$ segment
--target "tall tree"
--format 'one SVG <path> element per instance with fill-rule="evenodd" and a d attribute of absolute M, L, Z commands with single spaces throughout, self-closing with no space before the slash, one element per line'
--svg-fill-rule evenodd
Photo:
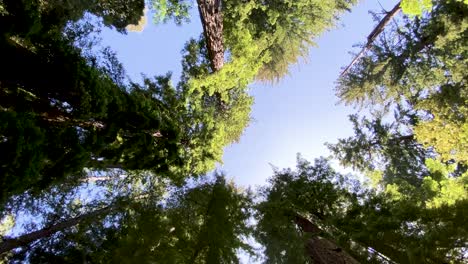
<path fill-rule="evenodd" d="M 236 52 L 247 45 L 258 48 L 254 56 L 248 58 L 248 64 L 253 64 L 265 60 L 261 67 L 253 73 L 259 80 L 272 81 L 279 79 L 288 73 L 289 66 L 307 55 L 309 47 L 314 44 L 313 39 L 324 31 L 333 27 L 340 13 L 350 8 L 355 2 L 354 0 L 300 1 L 215 1 L 201 0 L 197 2 L 199 10 L 213 71 L 218 71 L 222 63 L 225 53 L 230 54 L 234 58 L 243 56 L 242 52 Z M 188 17 L 188 12 L 192 2 L 184 0 L 153 0 L 153 6 L 157 14 L 157 21 L 167 21 L 172 18 L 179 24 Z"/>
<path fill-rule="evenodd" d="M 385 175 L 381 172 L 380 179 L 374 174 L 374 187 L 366 186 L 347 176 L 337 173 L 323 160 L 317 160 L 314 165 L 299 159 L 296 171 L 288 170 L 276 171 L 270 181 L 270 185 L 261 190 L 263 199 L 256 207 L 258 211 L 257 215 L 256 238 L 264 247 L 265 263 L 333 263 L 337 262 L 352 263 L 362 262 L 367 263 L 443 263 L 447 262 L 462 263 L 466 262 L 466 235 L 468 229 L 463 216 L 466 212 L 468 195 L 466 191 L 466 170 L 461 171 L 454 166 L 448 166 L 435 160 L 427 160 L 427 173 L 420 185 L 414 185 L 401 181 L 397 183 L 386 183 L 383 179 Z"/>
<path fill-rule="evenodd" d="M 49 184 L 70 174 L 78 175 L 83 166 L 88 165 L 93 152 L 99 152 L 103 145 L 115 141 L 103 135 L 96 141 L 96 134 L 103 132 L 97 130 L 111 124 L 102 122 L 115 107 L 129 107 L 136 100 L 135 96 L 129 96 L 116 84 L 123 75 L 122 67 L 110 53 L 106 53 L 110 67 L 99 67 L 83 57 L 80 50 L 74 46 L 75 42 L 87 38 L 82 34 L 89 32 L 85 25 L 72 29 L 70 25 L 82 18 L 87 11 L 101 17 L 106 25 L 113 26 L 120 30 L 137 18 L 143 8 L 143 1 L 113 1 L 104 3 L 91 1 L 70 1 L 65 4 L 60 1 L 2 1 L 1 6 L 4 12 L 0 18 L 2 24 L 0 42 L 3 69 L 0 78 L 0 105 L 2 110 L 1 145 L 5 151 L 1 153 L 2 164 L 0 200 L 3 202 L 7 196 L 35 187 L 40 190 Z M 156 118 L 161 118 L 153 115 L 153 126 Z"/>
<path fill-rule="evenodd" d="M 371 177 L 372 191 L 362 204 L 354 203 L 344 218 L 336 224 L 354 240 L 383 254 L 391 260 L 400 263 L 439 263 L 448 262 L 461 263 L 466 262 L 466 234 L 468 227 L 462 219 L 467 207 L 465 135 L 467 98 L 465 93 L 466 75 L 461 65 L 466 64 L 466 46 L 463 39 L 466 34 L 466 4 L 456 1 L 439 1 L 434 3 L 431 12 L 413 20 L 402 19 L 398 25 L 388 27 L 360 62 L 354 65 L 340 80 L 337 92 L 343 101 L 371 108 L 371 115 L 360 120 L 354 115 L 351 119 L 355 125 L 355 135 L 329 147 L 343 165 L 351 166 Z M 389 115 L 390 110 L 394 112 L 393 117 Z"/>
<path fill-rule="evenodd" d="M 261 190 L 261 195 L 264 200 L 257 205 L 258 214 L 257 215 L 256 238 L 264 247 L 265 263 L 358 263 L 352 256 L 347 253 L 347 249 L 337 243 L 335 235 L 335 228 L 332 224 L 333 220 L 343 214 L 350 196 L 343 187 L 338 185 L 338 181 L 343 180 L 343 176 L 335 172 L 325 159 L 316 160 L 314 165 L 298 157 L 297 171 L 288 170 L 276 171 L 270 181 L 270 185 Z"/>
<path fill-rule="evenodd" d="M 6 44 L 6 48 L 1 50 L 4 57 L 12 59 L 7 71 L 2 72 L 2 108 L 9 110 L 2 113 L 2 135 L 4 139 L 1 143 L 7 151 L 1 154 L 5 172 L 2 176 L 2 196 L 32 187 L 37 184 L 41 188 L 70 173 L 77 173 L 84 167 L 93 167 L 97 168 L 116 167 L 132 169 L 150 169 L 164 173 L 173 162 L 180 163 L 177 157 L 178 133 L 177 128 L 173 122 L 176 112 L 169 108 L 168 104 L 176 98 L 176 92 L 162 91 L 160 87 L 169 80 L 162 77 L 152 83 L 148 80 L 145 86 L 132 85 L 129 90 L 113 81 L 104 69 L 91 66 L 75 49 L 62 41 L 57 43 L 51 43 L 35 52 L 15 45 Z M 27 151 L 20 151 L 25 147 L 21 142 L 30 138 L 35 145 Z M 27 76 L 20 74 L 21 69 L 29 70 Z M 25 126 L 32 134 L 22 131 Z M 22 121 L 29 125 L 21 126 Z"/>
<path fill-rule="evenodd" d="M 219 175 L 212 180 L 197 183 L 193 186 L 173 189 L 168 200 L 162 199 L 161 194 L 146 194 L 138 199 L 120 201 L 118 206 L 107 207 L 86 213 L 81 217 L 68 219 L 51 226 L 48 230 L 55 233 L 50 239 L 44 235 L 34 245 L 29 242 L 29 247 L 25 247 L 26 239 L 38 234 L 44 234 L 41 230 L 23 235 L 16 239 L 6 239 L 2 245 L 4 249 L 12 241 L 23 241 L 24 251 L 17 251 L 9 260 L 14 261 L 27 260 L 33 263 L 41 263 L 45 261 L 56 261 L 64 263 L 74 263 L 81 259 L 95 263 L 119 262 L 124 263 L 150 263 L 155 261 L 167 263 L 203 263 L 238 262 L 237 249 L 251 250 L 244 240 L 251 232 L 248 222 L 250 215 L 251 195 L 247 192 L 241 191 L 231 183 L 227 183 L 223 176 Z M 92 219 L 88 217 L 98 214 L 102 217 Z M 141 190 L 147 190 L 147 186 Z"/>
<path fill-rule="evenodd" d="M 0 106 L 8 111 L 2 113 L 2 146 L 6 151 L 2 153 L 2 199 L 34 187 L 40 190 L 52 182 L 61 180 L 67 175 L 78 175 L 83 167 L 100 169 L 115 168 L 130 170 L 148 169 L 161 176 L 169 176 L 179 182 L 188 175 L 200 175 L 214 168 L 215 163 L 221 160 L 223 147 L 237 140 L 248 122 L 252 99 L 246 92 L 247 85 L 254 75 L 256 66 L 239 67 L 247 62 L 243 59 L 214 75 L 209 66 L 210 57 L 205 45 L 195 41 L 189 42 L 183 61 L 184 72 L 181 82 L 175 87 L 171 85 L 169 75 L 144 80 L 143 84 L 124 84 L 124 71 L 112 52 L 105 50 L 103 66 L 98 63 L 99 58 L 91 54 L 84 57 L 83 50 L 73 45 L 77 42 L 83 42 L 85 46 L 91 45 L 82 33 L 88 32 L 86 27 L 75 30 L 63 29 L 62 20 L 51 23 L 51 27 L 37 26 L 41 34 L 26 33 L 35 29 L 39 15 L 22 5 L 15 6 L 9 2 L 5 5 L 12 19 L 17 19 L 20 13 L 31 20 L 24 31 L 13 28 L 3 34 L 2 50 L 3 65 L 7 70 L 1 73 L 1 93 Z M 58 18 L 72 21 L 75 17 L 71 15 Z M 52 32 L 52 25 L 59 29 Z M 25 141 L 32 142 L 26 148 Z M 50 3 L 47 8 L 56 8 Z"/>
<path fill-rule="evenodd" d="M 410 120 L 409 133 L 414 135 L 420 143 L 427 147 L 432 146 L 437 152 L 441 160 L 447 161 L 454 159 L 460 162 L 466 162 L 467 156 L 466 125 L 467 109 L 466 77 L 464 66 L 467 61 L 467 50 L 464 39 L 467 33 L 467 4 L 455 1 L 442 1 L 434 5 L 432 12 L 419 19 L 413 20 L 405 20 L 402 28 L 390 27 L 372 47 L 367 55 L 346 74 L 340 78 L 339 85 L 337 89 L 338 96 L 346 103 L 355 103 L 362 106 L 375 105 L 386 111 L 396 107 L 403 109 L 407 112 Z"/>

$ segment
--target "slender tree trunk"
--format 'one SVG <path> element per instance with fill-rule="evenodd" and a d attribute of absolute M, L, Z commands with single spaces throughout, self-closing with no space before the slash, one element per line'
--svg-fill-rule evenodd
<path fill-rule="evenodd" d="M 210 61 L 213 72 L 219 71 L 223 67 L 224 63 L 224 53 L 223 30 L 223 22 L 221 6 L 221 0 L 197 0 L 198 8 L 203 28 L 205 39 L 207 46 Z"/>
<path fill-rule="evenodd" d="M 306 252 L 313 262 L 319 264 L 332 264 L 336 263 L 351 264 L 356 264 L 360 263 L 356 260 L 341 248 L 333 242 L 329 240 L 318 235 L 322 231 L 319 227 L 306 218 L 296 214 L 294 220 L 296 224 L 300 227 L 303 232 L 313 234 L 313 237 L 308 240 L 306 246 Z"/>
<path fill-rule="evenodd" d="M 10 238 L 4 239 L 0 244 L 0 254 L 4 253 L 19 247 L 24 247 L 37 240 L 51 236 L 57 232 L 62 231 L 69 228 L 74 226 L 84 221 L 93 219 L 104 214 L 108 213 L 112 210 L 113 206 L 109 206 L 71 219 L 69 219 L 64 221 L 48 227 L 29 233 L 20 236 L 15 238 Z"/>
<path fill-rule="evenodd" d="M 371 46 L 378 36 L 384 29 L 387 24 L 391 21 L 391 19 L 397 15 L 401 9 L 400 4 L 402 2 L 398 2 L 391 11 L 387 12 L 385 16 L 377 25 L 369 35 L 367 38 L 367 42 L 365 46 L 363 47 L 361 51 L 352 61 L 345 69 L 341 74 L 341 76 L 345 75 L 349 70 L 364 54 Z"/>
<path fill-rule="evenodd" d="M 93 128 L 100 129 L 105 128 L 105 124 L 101 121 L 93 121 L 79 120 L 68 117 L 62 114 L 52 115 L 50 112 L 43 115 L 43 119 L 48 122 L 57 124 L 66 123 L 67 125 L 78 126 L 84 128 Z"/>

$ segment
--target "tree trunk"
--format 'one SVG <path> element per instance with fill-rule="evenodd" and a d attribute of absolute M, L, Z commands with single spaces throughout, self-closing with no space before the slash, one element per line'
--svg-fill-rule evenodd
<path fill-rule="evenodd" d="M 69 219 L 64 221 L 48 227 L 26 234 L 20 236 L 15 238 L 8 238 L 4 239 L 0 244 L 0 254 L 4 253 L 19 247 L 24 247 L 37 240 L 45 238 L 50 236 L 58 232 L 74 226 L 86 220 L 94 219 L 99 216 L 107 213 L 111 211 L 113 207 L 109 206 L 71 219 Z"/>
<path fill-rule="evenodd" d="M 384 18 L 380 21 L 367 38 L 367 42 L 365 46 L 363 47 L 361 51 L 345 69 L 340 75 L 340 76 L 344 76 L 349 70 L 364 54 L 371 46 L 372 44 L 378 36 L 384 29 L 385 27 L 395 15 L 397 15 L 401 9 L 400 4 L 402 2 L 398 2 L 391 11 L 386 14 Z"/>
<path fill-rule="evenodd" d="M 356 264 L 360 263 L 356 260 L 341 248 L 333 242 L 325 238 L 319 236 L 321 229 L 316 225 L 306 218 L 296 214 L 294 220 L 296 224 L 300 227 L 303 232 L 313 234 L 313 237 L 308 240 L 306 246 L 306 252 L 313 262 L 313 263 L 324 264 L 332 264 L 336 263 L 351 264 Z"/>
<path fill-rule="evenodd" d="M 203 28 L 205 39 L 207 45 L 208 53 L 211 65 L 213 72 L 219 71 L 223 67 L 224 61 L 223 27 L 223 22 L 221 6 L 221 0 L 197 0 L 198 7 Z"/>

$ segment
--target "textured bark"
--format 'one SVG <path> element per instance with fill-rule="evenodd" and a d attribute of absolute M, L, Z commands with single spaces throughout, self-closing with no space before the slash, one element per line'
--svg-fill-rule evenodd
<path fill-rule="evenodd" d="M 385 16 L 377 25 L 369 35 L 367 38 L 367 42 L 365 46 L 363 47 L 361 51 L 345 69 L 341 74 L 341 76 L 345 75 L 349 70 L 364 54 L 371 46 L 378 36 L 384 29 L 385 27 L 395 15 L 397 15 L 401 9 L 400 4 L 402 2 L 398 2 L 391 11 L 387 12 Z"/>
<path fill-rule="evenodd" d="M 0 254 L 7 252 L 16 248 L 26 246 L 35 241 L 44 238 L 48 237 L 58 232 L 74 226 L 86 220 L 92 219 L 107 213 L 111 211 L 112 207 L 110 206 L 92 212 L 87 214 L 72 218 L 51 226 L 20 236 L 16 238 L 10 238 L 4 239 L 0 244 Z"/>
<path fill-rule="evenodd" d="M 223 30 L 223 22 L 221 6 L 221 0 L 197 0 L 198 6 L 199 11 L 202 24 L 210 61 L 213 72 L 219 71 L 223 67 L 224 63 L 224 53 Z"/>
<path fill-rule="evenodd" d="M 306 246 L 306 252 L 313 262 L 319 264 L 332 264 L 336 263 L 351 264 L 356 264 L 360 263 L 333 242 L 328 239 L 319 236 L 321 229 L 316 225 L 306 218 L 296 214 L 295 219 L 295 223 L 300 227 L 303 232 L 313 234 L 313 237 L 308 240 Z"/>

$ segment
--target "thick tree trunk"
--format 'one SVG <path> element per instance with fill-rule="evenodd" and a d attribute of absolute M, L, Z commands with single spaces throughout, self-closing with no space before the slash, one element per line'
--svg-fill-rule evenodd
<path fill-rule="evenodd" d="M 319 264 L 332 264 L 336 263 L 351 264 L 356 264 L 360 263 L 333 242 L 329 240 L 318 235 L 322 231 L 319 227 L 306 218 L 296 214 L 294 221 L 300 227 L 303 232 L 313 234 L 313 237 L 308 240 L 306 246 L 306 252 L 313 262 Z"/>
<path fill-rule="evenodd" d="M 365 46 L 363 47 L 361 51 L 345 69 L 341 74 L 341 76 L 345 75 L 349 70 L 364 54 L 371 46 L 378 36 L 384 29 L 386 25 L 390 22 L 390 20 L 398 14 L 401 9 L 400 4 L 402 2 L 398 2 L 391 11 L 387 12 L 385 16 L 377 25 L 369 35 L 367 38 L 367 42 Z"/>
<path fill-rule="evenodd" d="M 210 61 L 213 72 L 219 71 L 223 67 L 224 61 L 224 53 L 223 30 L 223 22 L 221 6 L 221 0 L 197 0 L 198 6 L 199 11 L 202 24 Z"/>
<path fill-rule="evenodd" d="M 86 220 L 92 219 L 107 213 L 111 211 L 113 207 L 109 206 L 71 219 L 69 219 L 54 225 L 14 238 L 8 238 L 4 239 L 0 244 L 0 254 L 7 252 L 16 248 L 26 246 L 35 241 L 44 238 L 48 237 L 58 232 L 74 226 Z"/>

